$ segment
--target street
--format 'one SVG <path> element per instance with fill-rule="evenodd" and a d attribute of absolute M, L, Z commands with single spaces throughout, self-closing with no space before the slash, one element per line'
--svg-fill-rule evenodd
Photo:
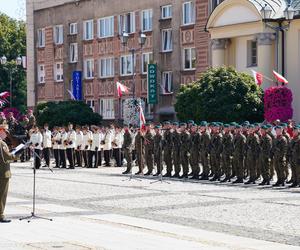
<path fill-rule="evenodd" d="M 53 219 L 53 221 L 35 220 L 29 223 L 17 219 L 30 214 L 32 207 L 32 171 L 30 163 L 14 163 L 12 167 L 13 178 L 11 180 L 6 213 L 7 217 L 13 219 L 12 223 L 0 227 L 0 249 L 167 249 L 300 249 L 300 189 L 278 188 L 214 183 L 202 181 L 184 181 L 168 179 L 169 183 L 152 183 L 156 177 L 144 177 L 131 180 L 126 176 L 119 174 L 125 169 L 117 168 L 101 168 L 97 169 L 55 170 L 53 174 L 45 168 L 37 171 L 37 215 Z"/>

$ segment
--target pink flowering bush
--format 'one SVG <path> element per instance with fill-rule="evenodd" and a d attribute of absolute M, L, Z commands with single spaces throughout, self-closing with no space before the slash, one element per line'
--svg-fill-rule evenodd
<path fill-rule="evenodd" d="M 265 90 L 264 101 L 264 114 L 265 120 L 269 121 L 267 122 L 272 122 L 278 119 L 283 122 L 284 122 L 293 117 L 293 113 L 292 104 L 293 98 L 292 91 L 286 87 L 284 86 L 278 86 L 276 87 L 271 87 Z"/>

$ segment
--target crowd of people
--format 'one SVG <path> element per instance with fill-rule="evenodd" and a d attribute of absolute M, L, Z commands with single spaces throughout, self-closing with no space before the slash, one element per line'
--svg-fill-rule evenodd
<path fill-rule="evenodd" d="M 269 185 L 275 174 L 277 181 L 273 186 L 283 186 L 287 183 L 291 183 L 291 187 L 298 187 L 300 183 L 300 126 L 295 124 L 291 121 L 284 123 L 277 121 L 272 124 L 250 124 L 249 122 L 224 124 L 217 122 L 208 123 L 204 121 L 197 125 L 192 120 L 187 123 L 168 122 L 161 124 L 149 123 L 142 129 L 124 125 L 123 127 L 112 125 L 106 127 L 94 126 L 74 126 L 70 124 L 65 127 L 54 127 L 51 131 L 46 123 L 41 129 L 34 125 L 29 129 L 29 140 L 35 152 L 39 157 L 35 157 L 35 166 L 38 170 L 41 166 L 40 156 L 44 158 L 46 166 L 50 166 L 50 157 L 53 153 L 55 161 L 55 168 L 62 168 L 75 169 L 75 167 L 94 168 L 113 165 L 117 167 L 126 166 L 126 171 L 122 174 L 131 174 L 133 163 L 139 168 L 137 175 L 160 175 L 164 172 L 164 177 L 177 178 L 187 178 L 213 181 L 254 184 L 261 179 L 260 185 Z M 30 157 L 30 151 L 23 154 L 27 161 Z"/>

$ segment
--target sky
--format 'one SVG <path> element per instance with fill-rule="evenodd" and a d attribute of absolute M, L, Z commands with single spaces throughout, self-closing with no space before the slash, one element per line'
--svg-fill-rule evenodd
<path fill-rule="evenodd" d="M 25 20 L 25 0 L 0 0 L 0 12 L 2 12 L 13 18 Z"/>

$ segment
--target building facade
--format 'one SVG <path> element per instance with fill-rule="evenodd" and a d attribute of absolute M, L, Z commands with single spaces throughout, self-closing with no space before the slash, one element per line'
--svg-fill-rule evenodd
<path fill-rule="evenodd" d="M 132 96 L 132 92 L 122 97 L 123 101 L 119 102 L 116 89 L 117 80 L 126 85 L 131 92 L 133 88 L 133 75 L 136 71 L 134 79 L 136 96 L 145 100 L 145 112 L 148 119 L 160 120 L 175 119 L 176 115 L 174 105 L 181 84 L 187 84 L 195 80 L 210 64 L 210 49 L 209 34 L 204 30 L 210 10 L 221 1 L 185 0 L 138 0 L 53 0 L 49 1 L 41 0 L 27 0 L 27 28 L 28 36 L 27 40 L 28 72 L 27 78 L 28 86 L 28 106 L 32 107 L 41 102 L 67 100 L 71 98 L 69 93 L 72 88 L 72 76 L 74 71 L 82 71 L 82 92 L 83 100 L 96 112 L 100 113 L 104 120 L 116 120 L 124 99 Z M 158 101 L 157 105 L 147 104 L 147 63 L 156 63 L 158 68 L 158 83 L 157 87 Z M 125 31 L 130 35 L 127 46 L 121 44 L 120 35 Z M 142 48 L 139 43 L 140 33 L 146 34 L 146 42 Z M 136 49 L 135 58 L 131 53 L 132 48 Z"/>
<path fill-rule="evenodd" d="M 272 71 L 274 70 L 285 76 L 289 81 L 288 86 L 292 91 L 294 96 L 293 100 L 294 120 L 300 121 L 300 100 L 296 97 L 300 92 L 300 86 L 299 82 L 300 76 L 300 19 L 300 0 L 224 0 L 214 9 L 209 18 L 206 27 L 210 34 L 212 41 L 212 66 L 219 66 L 224 65 L 233 66 L 239 71 L 251 73 L 251 69 L 257 71 L 268 77 L 269 79 L 265 78 L 262 87 L 265 88 L 276 85 L 272 78 Z M 285 11 L 291 9 L 295 12 L 292 20 L 287 20 L 285 16 Z M 265 19 L 262 15 L 262 7 L 270 11 L 270 16 Z"/>

